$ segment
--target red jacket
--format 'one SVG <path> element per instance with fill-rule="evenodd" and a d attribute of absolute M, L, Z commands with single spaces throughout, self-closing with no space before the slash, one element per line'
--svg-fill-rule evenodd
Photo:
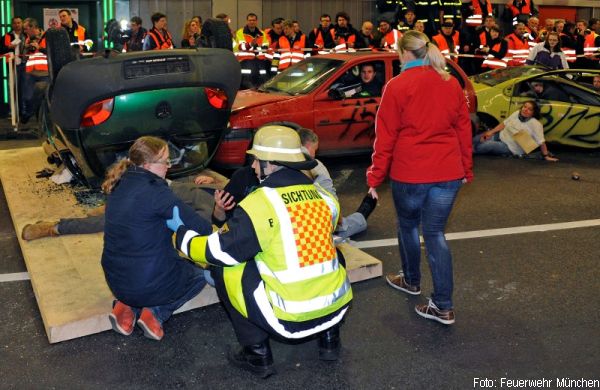
<path fill-rule="evenodd" d="M 386 85 L 376 117 L 376 136 L 372 158 L 372 164 L 367 171 L 367 182 L 369 187 L 377 187 L 382 184 L 388 175 L 393 180 L 408 183 L 432 183 L 466 178 L 472 181 L 472 144 L 471 125 L 465 96 L 457 80 L 452 77 L 447 81 L 442 80 L 439 74 L 430 66 L 418 66 L 405 71 L 393 79 Z"/>

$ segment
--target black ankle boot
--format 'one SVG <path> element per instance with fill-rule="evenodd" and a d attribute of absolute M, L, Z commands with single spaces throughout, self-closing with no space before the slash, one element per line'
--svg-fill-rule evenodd
<path fill-rule="evenodd" d="M 230 347 L 227 357 L 232 364 L 238 367 L 258 375 L 263 378 L 266 378 L 275 373 L 275 370 L 273 366 L 273 358 L 268 338 L 267 340 L 261 343 L 247 346 L 241 346 L 236 349 L 235 347 Z"/>
<path fill-rule="evenodd" d="M 339 333 L 339 328 L 337 325 L 321 334 L 318 342 L 319 348 L 319 359 L 327 361 L 334 361 L 338 359 L 341 346 L 341 343 Z"/>
<path fill-rule="evenodd" d="M 377 204 L 377 199 L 373 198 L 370 194 L 367 194 L 363 199 L 357 210 L 357 212 L 363 215 L 365 219 L 369 219 L 368 218 L 375 208 Z"/>

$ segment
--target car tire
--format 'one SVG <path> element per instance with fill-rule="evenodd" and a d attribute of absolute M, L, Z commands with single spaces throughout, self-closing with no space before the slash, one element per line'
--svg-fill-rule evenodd
<path fill-rule="evenodd" d="M 69 63 L 77 59 L 71 46 L 68 34 L 66 30 L 61 28 L 59 29 L 52 28 L 46 31 L 46 39 L 48 63 L 49 71 L 50 83 L 53 84 L 60 70 Z"/>
<path fill-rule="evenodd" d="M 478 111 L 477 116 L 479 120 L 478 128 L 476 130 L 477 134 L 494 128 L 499 123 L 497 119 L 489 115 L 489 114 L 479 112 Z"/>

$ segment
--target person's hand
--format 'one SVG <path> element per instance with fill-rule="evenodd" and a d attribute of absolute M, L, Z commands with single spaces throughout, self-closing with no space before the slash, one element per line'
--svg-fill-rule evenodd
<path fill-rule="evenodd" d="M 218 208 L 224 211 L 228 211 L 234 208 L 236 204 L 232 195 L 227 192 L 223 190 L 216 190 L 214 195 L 215 203 L 215 208 Z"/>
<path fill-rule="evenodd" d="M 480 138 L 480 141 L 483 142 L 490 139 L 492 136 L 492 135 L 489 131 L 485 131 Z"/>
<path fill-rule="evenodd" d="M 544 159 L 547 161 L 552 162 L 558 162 L 559 160 L 559 159 L 550 155 L 546 155 L 545 157 L 544 155 Z"/>
<path fill-rule="evenodd" d="M 178 206 L 174 206 L 173 209 L 173 215 L 172 219 L 170 219 L 166 220 L 167 227 L 172 231 L 176 233 L 179 228 L 179 227 L 183 225 L 183 221 L 181 219 L 179 215 L 179 210 Z"/>
<path fill-rule="evenodd" d="M 215 179 L 213 177 L 202 175 L 197 175 L 199 176 L 195 177 L 194 182 L 196 185 L 208 184 L 212 184 L 215 183 Z"/>
<path fill-rule="evenodd" d="M 373 199 L 377 199 L 378 201 L 378 194 L 376 188 L 372 187 L 369 187 L 368 193 Z"/>

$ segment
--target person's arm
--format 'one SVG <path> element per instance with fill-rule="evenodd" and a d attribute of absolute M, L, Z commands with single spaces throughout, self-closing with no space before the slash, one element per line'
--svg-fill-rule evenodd
<path fill-rule="evenodd" d="M 542 157 L 547 161 L 552 162 L 558 162 L 559 160 L 550 154 L 550 153 L 545 142 L 544 142 L 540 144 L 540 149 L 542 153 Z"/>
<path fill-rule="evenodd" d="M 375 131 L 376 137 L 374 143 L 374 148 L 372 156 L 372 163 L 366 172 L 368 188 L 376 188 L 384 181 L 388 174 L 393 157 L 393 151 L 399 130 L 398 125 L 398 119 L 402 117 L 402 109 L 404 105 L 398 102 L 398 96 L 405 96 L 397 93 L 394 90 L 395 83 L 391 82 L 384 89 L 379 108 L 376 117 Z"/>
<path fill-rule="evenodd" d="M 457 117 L 454 126 L 459 144 L 460 145 L 461 159 L 465 173 L 464 181 L 471 183 L 473 179 L 472 142 L 472 134 L 471 121 L 469 116 L 468 107 L 464 93 L 457 82 L 457 98 L 460 103 L 457 112 Z"/>
<path fill-rule="evenodd" d="M 495 134 L 505 129 L 505 124 L 503 123 L 499 123 L 496 127 L 483 133 L 480 139 L 482 142 L 489 139 Z"/>
<path fill-rule="evenodd" d="M 561 51 L 559 55 L 560 55 L 562 67 L 562 69 L 569 69 L 569 65 L 567 61 L 565 53 Z"/>
<path fill-rule="evenodd" d="M 532 48 L 529 52 L 528 59 L 527 57 L 526 64 L 531 65 L 536 63 L 536 58 L 540 50 L 543 46 L 543 44 L 538 44 Z"/>
<path fill-rule="evenodd" d="M 334 186 L 333 181 L 327 169 L 321 161 L 317 160 L 317 166 L 311 170 L 311 174 L 313 175 L 314 179 L 314 183 L 319 185 L 328 192 L 337 198 L 336 190 Z"/>
<path fill-rule="evenodd" d="M 177 197 L 169 187 L 165 185 L 166 186 L 157 186 L 153 191 L 152 195 L 153 199 L 152 203 L 158 216 L 166 220 L 172 217 L 174 206 L 178 207 L 180 216 L 184 224 L 195 230 L 203 234 L 210 234 L 212 231 L 212 224 L 198 215 L 193 208 L 186 204 Z"/>

